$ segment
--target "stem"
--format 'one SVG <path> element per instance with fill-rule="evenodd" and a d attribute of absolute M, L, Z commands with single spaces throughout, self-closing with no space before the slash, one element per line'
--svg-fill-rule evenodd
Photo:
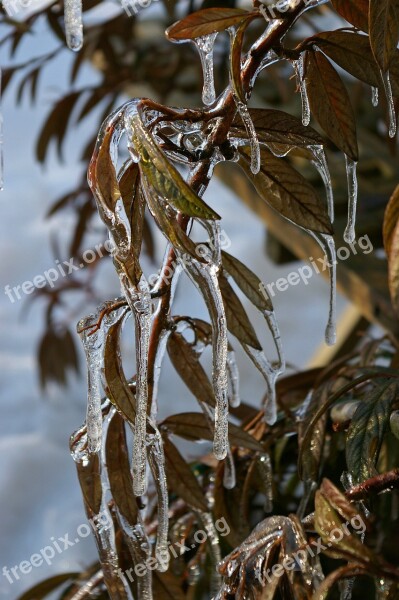
<path fill-rule="evenodd" d="M 163 331 L 169 327 L 169 318 L 171 306 L 171 292 L 174 275 L 170 276 L 170 270 L 174 271 L 177 258 L 172 248 L 165 257 L 161 272 L 161 283 L 159 293 L 161 300 L 157 313 L 154 317 L 150 339 L 149 348 L 148 366 L 149 412 L 153 403 L 154 375 L 155 360 Z M 253 80 L 262 60 L 273 47 L 279 45 L 281 39 L 290 29 L 307 5 L 306 0 L 301 0 L 293 11 L 283 19 L 276 21 L 272 28 L 267 30 L 250 49 L 241 74 L 241 79 L 244 92 L 249 100 L 252 90 Z M 208 140 L 209 151 L 221 146 L 228 141 L 228 135 L 234 118 L 236 114 L 236 106 L 231 88 L 227 87 L 211 109 L 202 113 L 204 121 L 217 117 L 218 121 Z M 207 159 L 198 163 L 187 182 L 196 193 L 204 193 L 210 182 L 210 163 Z M 177 220 L 183 230 L 187 231 L 191 219 L 181 214 Z M 192 111 L 192 116 L 197 119 L 198 111 Z M 165 272 L 169 272 L 169 277 L 162 277 Z M 171 115 L 177 116 L 176 112 L 172 111 Z"/>

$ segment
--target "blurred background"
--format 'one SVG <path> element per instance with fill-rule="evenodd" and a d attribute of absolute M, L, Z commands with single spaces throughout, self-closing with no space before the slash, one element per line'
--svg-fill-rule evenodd
<path fill-rule="evenodd" d="M 62 27 L 62 3 L 40 5 L 34 1 L 14 14 L 12 20 L 3 11 L 0 29 L 0 64 L 3 70 L 4 188 L 0 196 L 1 216 L 0 222 L 1 280 L 4 292 L 0 294 L 0 384 L 1 406 L 0 431 L 0 569 L 13 567 L 67 533 L 73 540 L 77 527 L 86 521 L 74 466 L 67 447 L 70 434 L 85 420 L 86 376 L 82 350 L 74 328 L 78 319 L 90 313 L 101 301 L 119 296 L 118 280 L 109 257 L 99 258 L 48 286 L 29 294 L 5 291 L 28 282 L 74 257 L 79 265 L 84 252 L 107 239 L 85 182 L 85 171 L 102 118 L 128 98 L 148 96 L 173 106 L 199 106 L 202 82 L 200 62 L 193 45 L 173 45 L 164 38 L 164 28 L 191 10 L 211 5 L 250 6 L 250 2 L 221 2 L 155 1 L 128 16 L 118 2 L 90 0 L 84 3 L 85 46 L 78 55 L 65 48 Z M 284 256 L 281 246 L 267 236 L 265 224 L 216 176 L 204 198 L 223 216 L 222 227 L 231 244 L 229 252 L 249 266 L 267 284 L 299 268 L 293 256 Z M 285 292 L 277 292 L 274 302 L 290 370 L 315 362 L 324 350 L 324 332 L 328 311 L 329 284 L 320 276 L 314 276 L 307 285 L 290 286 Z M 0 571 L 0 597 L 13 599 L 36 582 L 59 572 L 78 570 L 88 566 L 97 555 L 91 539 L 81 539 L 49 564 L 33 570 L 11 584 Z M 252 101 L 253 106 L 272 106 L 299 116 L 300 100 L 290 65 L 271 67 L 261 77 Z M 191 405 L 190 396 L 166 359 L 161 381 L 159 404 L 161 418 Z M 264 392 L 263 383 L 244 356 L 239 355 L 243 401 L 258 406 Z M 206 308 L 188 280 L 182 278 L 176 300 L 175 312 L 205 318 Z M 317 30 L 339 27 L 343 22 L 328 8 L 302 21 L 292 35 L 298 39 Z M 162 236 L 148 223 L 145 266 L 149 274 L 158 271 L 165 246 Z M 226 65 L 228 37 L 220 34 L 215 51 L 216 83 L 220 92 L 227 83 Z M 330 149 L 337 203 L 347 201 L 343 156 Z M 361 120 L 363 103 L 370 103 L 370 95 L 360 83 L 351 94 Z M 260 316 L 251 313 L 250 305 L 245 305 L 255 322 L 258 335 L 273 352 Z M 385 134 L 383 105 L 373 132 L 376 148 Z M 340 315 L 347 309 L 347 303 L 340 295 L 337 308 Z M 364 142 L 361 156 L 367 158 L 370 143 Z M 372 194 L 365 177 L 360 183 L 366 193 Z M 317 184 L 317 173 L 304 170 Z M 124 344 L 129 361 L 129 335 Z M 189 453 L 204 451 L 190 446 Z M 389 174 L 393 182 L 397 173 Z M 378 176 L 373 185 L 378 188 Z"/>

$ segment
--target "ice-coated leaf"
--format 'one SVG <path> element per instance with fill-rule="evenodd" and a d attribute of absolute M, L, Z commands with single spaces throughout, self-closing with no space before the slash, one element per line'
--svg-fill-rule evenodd
<path fill-rule="evenodd" d="M 270 299 L 266 298 L 260 291 L 261 281 L 255 274 L 238 259 L 224 251 L 222 251 L 222 265 L 225 270 L 234 280 L 241 290 L 256 307 L 260 310 L 272 311 L 273 307 Z"/>
<path fill-rule="evenodd" d="M 101 476 L 101 466 L 98 454 L 90 455 L 87 462 L 77 462 L 75 463 L 77 470 L 79 482 L 85 503 L 86 509 L 91 515 L 96 515 L 100 512 L 103 495 Z"/>
<path fill-rule="evenodd" d="M 303 228 L 322 233 L 332 233 L 332 227 L 325 202 L 320 199 L 313 188 L 300 173 L 284 160 L 276 157 L 266 149 L 261 149 L 261 169 L 257 175 L 253 175 L 249 167 L 249 157 L 247 149 L 241 149 L 240 165 L 253 184 L 260 196 L 282 216 Z"/>
<path fill-rule="evenodd" d="M 324 478 L 320 486 L 320 491 L 327 500 L 328 500 L 331 505 L 339 514 L 343 519 L 350 520 L 354 517 L 358 515 L 358 510 L 356 506 L 350 502 L 340 490 L 328 479 Z"/>
<path fill-rule="evenodd" d="M 315 497 L 315 514 L 314 518 L 315 528 L 325 544 L 329 546 L 328 553 L 336 557 L 346 558 L 364 565 L 370 563 L 374 557 L 372 552 L 364 545 L 359 537 L 352 533 L 343 535 L 342 540 L 338 541 L 334 540 L 331 534 L 333 530 L 342 528 L 342 522 L 338 515 L 327 498 L 318 490 Z"/>
<path fill-rule="evenodd" d="M 214 407 L 215 405 L 215 396 L 211 384 L 207 375 L 200 362 L 197 354 L 191 345 L 185 339 L 181 334 L 174 332 L 169 338 L 167 348 L 170 359 L 176 370 L 186 385 L 192 393 L 199 401 Z"/>
<path fill-rule="evenodd" d="M 369 0 L 332 0 L 332 3 L 336 11 L 350 23 L 356 27 L 366 32 L 368 31 Z"/>
<path fill-rule="evenodd" d="M 110 400 L 123 415 L 132 426 L 134 424 L 136 415 L 135 402 L 135 398 L 132 390 L 128 384 L 123 369 L 120 353 L 120 337 L 126 315 L 124 315 L 118 322 L 111 326 L 108 332 L 105 342 L 104 365 L 104 383 L 107 395 Z"/>
<path fill-rule="evenodd" d="M 327 413 L 320 418 L 311 435 L 304 442 L 302 439 L 304 433 L 307 429 L 310 420 L 315 411 L 320 406 L 326 401 L 328 391 L 327 387 L 323 387 L 315 392 L 313 392 L 309 402 L 306 406 L 306 413 L 303 419 L 301 419 L 299 427 L 299 438 L 301 449 L 300 460 L 298 466 L 299 477 L 304 481 L 318 481 L 320 466 L 324 444 L 327 419 Z"/>
<path fill-rule="evenodd" d="M 173 491 L 188 504 L 194 508 L 206 512 L 208 508 L 203 492 L 197 480 L 189 466 L 183 458 L 177 448 L 169 439 L 166 435 L 163 438 L 164 449 L 166 462 L 165 465 L 169 488 Z"/>
<path fill-rule="evenodd" d="M 80 572 L 68 572 L 54 576 L 42 581 L 30 589 L 26 592 L 19 596 L 17 600 L 37 600 L 45 598 L 48 595 L 62 585 L 70 581 L 74 580 L 80 576 Z"/>
<path fill-rule="evenodd" d="M 251 118 L 256 130 L 259 141 L 265 143 L 274 143 L 293 146 L 306 147 L 317 145 L 323 146 L 324 140 L 316 130 L 309 126 L 305 127 L 300 120 L 288 113 L 274 109 L 262 109 L 250 108 L 249 111 Z M 233 122 L 231 132 L 234 137 L 245 138 L 245 129 L 240 117 L 236 116 Z"/>
<path fill-rule="evenodd" d="M 311 111 L 325 132 L 338 148 L 354 161 L 358 161 L 358 149 L 355 116 L 348 93 L 339 75 L 326 57 L 320 52 L 307 52 L 306 69 L 306 79 Z"/>
<path fill-rule="evenodd" d="M 393 243 L 395 239 L 395 234 L 399 220 L 399 186 L 397 186 L 393 193 L 385 210 L 383 228 L 383 238 L 385 251 L 389 260 Z"/>
<path fill-rule="evenodd" d="M 131 126 L 134 133 L 133 140 L 135 151 L 140 155 L 139 168 L 151 188 L 159 197 L 164 202 L 187 216 L 211 220 L 220 219 L 219 215 L 208 206 L 191 188 L 157 145 L 149 132 L 144 127 L 139 116 L 131 116 Z"/>
<path fill-rule="evenodd" d="M 260 351 L 262 348 L 251 323 L 241 302 L 237 296 L 224 275 L 223 274 L 219 276 L 219 284 L 223 299 L 226 315 L 228 329 L 242 344 L 246 344 Z"/>
<path fill-rule="evenodd" d="M 166 35 L 170 40 L 179 41 L 183 41 L 200 37 L 213 33 L 223 31 L 230 27 L 240 23 L 251 15 L 248 11 L 236 8 L 210 8 L 198 11 L 177 22 L 166 30 Z"/>
<path fill-rule="evenodd" d="M 389 421 L 390 409 L 396 397 L 397 391 L 397 384 L 389 380 L 382 381 L 364 398 L 353 416 L 347 437 L 346 448 L 346 459 L 348 468 L 356 484 L 376 474 L 376 464 L 385 432 L 389 427 Z"/>
<path fill-rule="evenodd" d="M 370 26 L 369 31 L 370 42 L 375 58 L 383 72 L 387 72 L 395 55 L 399 39 L 399 0 L 370 0 L 369 15 Z"/>
<path fill-rule="evenodd" d="M 130 469 L 124 421 L 117 411 L 115 412 L 110 421 L 108 426 L 106 444 L 106 462 L 111 494 L 117 506 L 119 511 L 131 526 L 135 526 L 137 521 L 138 511 L 137 502 L 133 492 L 133 484 Z"/>
<path fill-rule="evenodd" d="M 326 55 L 342 68 L 358 79 L 376 88 L 382 87 L 382 81 L 380 71 L 371 50 L 370 41 L 368 36 L 337 30 L 339 31 L 332 31 L 322 32 L 311 38 Z"/>
<path fill-rule="evenodd" d="M 189 413 L 182 413 L 169 417 L 162 422 L 162 427 L 169 432 L 191 441 L 206 440 L 213 441 L 213 434 L 209 426 L 208 418 L 202 413 Z M 233 424 L 229 424 L 229 439 L 230 445 L 253 450 L 259 452 L 263 452 L 263 447 L 254 437 L 239 427 Z"/>
<path fill-rule="evenodd" d="M 230 69 L 230 81 L 234 94 L 241 102 L 245 103 L 246 101 L 241 78 L 241 74 L 242 70 L 241 65 L 241 59 L 244 36 L 250 20 L 249 18 L 240 23 L 237 28 L 231 28 L 230 32 L 231 34 L 230 63 L 229 65 Z"/>
<path fill-rule="evenodd" d="M 340 581 L 344 579 L 350 579 L 358 575 L 363 575 L 368 574 L 367 569 L 363 568 L 359 565 L 355 564 L 349 564 L 351 565 L 344 566 L 337 569 L 331 573 L 322 581 L 320 585 L 314 593 L 311 600 L 327 600 L 327 598 L 330 594 L 330 592 L 335 584 Z"/>

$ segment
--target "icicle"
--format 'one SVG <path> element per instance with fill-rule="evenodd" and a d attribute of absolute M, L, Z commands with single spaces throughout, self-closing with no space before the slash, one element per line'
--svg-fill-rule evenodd
<path fill-rule="evenodd" d="M 238 98 L 234 97 L 237 109 L 244 124 L 249 140 L 251 151 L 251 163 L 250 167 L 253 174 L 257 174 L 260 170 L 261 159 L 260 156 L 260 146 L 256 131 L 248 109 L 247 105 L 240 101 Z"/>
<path fill-rule="evenodd" d="M 277 419 L 276 390 L 275 388 L 276 380 L 280 372 L 279 368 L 275 369 L 267 359 L 263 351 L 255 349 L 248 345 L 243 344 L 244 349 L 265 380 L 267 385 L 267 391 L 265 398 L 263 409 L 265 414 L 265 420 L 269 425 L 273 425 Z"/>
<path fill-rule="evenodd" d="M 127 294 L 127 299 L 134 313 L 135 323 L 136 353 L 136 417 L 134 427 L 133 460 L 132 463 L 134 493 L 137 496 L 145 495 L 147 483 L 146 476 L 146 437 L 148 394 L 148 359 L 149 343 L 152 319 L 151 310 L 151 297 L 149 292 L 148 283 L 143 278 L 139 284 L 140 290 L 135 296 Z"/>
<path fill-rule="evenodd" d="M 199 512 L 200 517 L 207 535 L 207 540 L 210 549 L 211 567 L 210 594 L 212 599 L 217 594 L 222 582 L 221 577 L 217 569 L 218 565 L 222 559 L 219 538 L 211 514 L 204 512 Z"/>
<path fill-rule="evenodd" d="M 77 329 L 79 334 L 85 351 L 87 366 L 88 391 L 87 402 L 87 415 L 86 419 L 87 427 L 87 431 L 88 449 L 90 453 L 95 453 L 99 451 L 101 447 L 102 433 L 102 423 L 101 400 L 102 395 L 101 376 L 101 370 L 103 357 L 104 335 L 103 331 L 101 327 L 94 331 L 98 319 L 98 315 L 89 315 L 78 322 Z"/>
<path fill-rule="evenodd" d="M 222 296 L 220 291 L 217 274 L 219 270 L 216 265 L 200 263 L 187 256 L 183 260 L 180 256 L 181 263 L 204 298 L 209 311 L 212 323 L 213 355 L 213 368 L 212 379 L 216 402 L 214 443 L 213 447 L 215 456 L 218 460 L 223 460 L 226 456 L 228 448 L 228 405 L 227 390 L 228 386 L 227 369 L 227 352 L 228 348 L 227 335 L 227 325 Z"/>
<path fill-rule="evenodd" d="M 224 464 L 223 483 L 224 488 L 229 489 L 233 489 L 236 484 L 236 473 L 234 459 L 230 448 L 229 447 L 227 454 Z"/>
<path fill-rule="evenodd" d="M 286 364 L 285 361 L 284 351 L 278 324 L 274 311 L 269 311 L 265 310 L 263 313 L 269 328 L 272 334 L 273 340 L 277 351 L 278 357 L 278 363 L 273 367 L 276 372 L 276 376 L 277 376 L 284 372 Z"/>
<path fill-rule="evenodd" d="M 149 454 L 149 461 L 152 472 L 157 493 L 158 504 L 157 505 L 158 523 L 157 538 L 155 554 L 158 564 L 157 566 L 158 570 L 163 572 L 167 570 L 169 563 L 168 540 L 168 496 L 167 483 L 165 471 L 165 459 L 161 435 L 156 428 L 155 434 L 147 435 L 147 446 Z"/>
<path fill-rule="evenodd" d="M 385 73 L 381 71 L 381 75 L 383 82 L 388 106 L 389 122 L 389 137 L 394 138 L 396 134 L 397 126 L 397 120 L 394 101 L 393 96 L 389 72 Z"/>
<path fill-rule="evenodd" d="M 372 92 L 372 104 L 374 108 L 378 107 L 379 101 L 379 88 L 377 87 L 373 87 L 371 88 Z"/>
<path fill-rule="evenodd" d="M 346 161 L 346 168 L 348 184 L 348 222 L 344 234 L 344 239 L 346 243 L 350 244 L 354 242 L 356 238 L 355 230 L 358 192 L 357 173 L 357 163 L 345 155 Z"/>
<path fill-rule="evenodd" d="M 230 384 L 231 388 L 230 406 L 235 408 L 239 406 L 241 401 L 240 397 L 239 380 L 239 371 L 236 360 L 235 353 L 233 350 L 229 350 L 227 356 L 227 366 L 229 377 Z"/>
<path fill-rule="evenodd" d="M 3 141 L 3 118 L 1 106 L 2 90 L 2 71 L 0 68 L 0 191 L 2 191 L 4 187 L 4 162 Z"/>
<path fill-rule="evenodd" d="M 305 67 L 304 63 L 305 57 L 305 52 L 302 52 L 299 59 L 293 62 L 294 69 L 296 74 L 298 84 L 300 89 L 302 105 L 302 122 L 304 126 L 308 126 L 310 122 L 311 115 L 310 110 L 309 100 L 307 92 L 305 77 Z"/>
<path fill-rule="evenodd" d="M 83 44 L 83 34 L 82 11 L 82 0 L 65 0 L 64 5 L 64 9 L 65 29 L 67 45 L 72 51 L 79 51 Z"/>
<path fill-rule="evenodd" d="M 336 270 L 337 260 L 334 238 L 330 235 L 318 233 L 307 230 L 310 235 L 316 240 L 327 256 L 328 260 L 330 279 L 330 292 L 329 315 L 325 333 L 325 340 L 328 346 L 334 345 L 336 342 Z"/>
<path fill-rule="evenodd" d="M 193 40 L 199 52 L 203 71 L 203 77 L 204 81 L 203 85 L 202 100 L 205 105 L 212 105 L 216 98 L 214 82 L 213 50 L 215 41 L 218 33 L 213 33 L 211 34 L 199 37 Z"/>
<path fill-rule="evenodd" d="M 314 159 L 313 163 L 318 170 L 323 180 L 325 186 L 327 199 L 328 211 L 329 217 L 331 222 L 335 221 L 334 220 L 334 201 L 332 183 L 331 177 L 329 169 L 325 152 L 323 146 L 310 146 L 309 149 L 313 153 Z"/>
<path fill-rule="evenodd" d="M 257 462 L 257 467 L 262 483 L 262 488 L 265 495 L 265 501 L 264 508 L 265 512 L 270 513 L 273 511 L 273 479 L 272 466 L 270 457 L 269 453 L 259 454 Z"/>

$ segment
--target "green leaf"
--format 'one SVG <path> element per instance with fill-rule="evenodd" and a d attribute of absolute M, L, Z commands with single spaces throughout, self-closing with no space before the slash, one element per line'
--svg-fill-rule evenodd
<path fill-rule="evenodd" d="M 340 77 L 334 68 L 320 51 L 306 52 L 306 83 L 311 111 L 325 132 L 338 148 L 353 160 L 358 161 L 358 149 L 355 117 L 348 93 Z"/>
<path fill-rule="evenodd" d="M 241 262 L 241 261 L 224 251 L 222 251 L 222 261 L 223 269 L 230 275 L 241 290 L 254 305 L 261 311 L 273 311 L 273 306 L 271 300 L 260 292 L 262 281 L 247 267 Z"/>
<path fill-rule="evenodd" d="M 250 168 L 250 152 L 246 149 L 240 150 L 241 159 L 239 163 L 261 197 L 269 204 L 282 216 L 302 227 L 314 231 L 331 234 L 333 231 L 325 202 L 320 199 L 313 188 L 300 173 L 295 170 L 290 164 L 283 159 L 275 157 L 272 153 L 263 148 L 261 152 L 261 168 L 259 174 L 253 175 Z"/>
<path fill-rule="evenodd" d="M 163 439 L 165 458 L 165 467 L 168 483 L 168 487 L 172 490 L 182 499 L 194 508 L 203 511 L 208 511 L 207 503 L 201 488 L 197 480 L 189 466 L 183 458 L 177 448 L 169 439 L 166 435 L 163 435 Z"/>
<path fill-rule="evenodd" d="M 203 413 L 182 413 L 175 415 L 169 417 L 162 422 L 162 428 L 169 432 L 189 441 L 195 441 L 202 440 L 213 441 L 213 433 L 211 430 L 207 419 Z M 264 451 L 263 446 L 251 435 L 236 425 L 229 423 L 229 439 L 231 446 L 245 448 L 260 452 Z"/>
<path fill-rule="evenodd" d="M 212 33 L 224 31 L 230 27 L 240 24 L 243 20 L 248 18 L 252 14 L 245 10 L 234 8 L 210 8 L 202 10 L 196 12 L 179 21 L 166 30 L 166 35 L 170 40 L 181 41 L 198 38 Z M 255 16 L 259 17 L 259 13 L 251 13 Z"/>
<path fill-rule="evenodd" d="M 332 4 L 337 12 L 350 23 L 356 27 L 366 32 L 368 31 L 369 0 L 332 0 Z"/>
<path fill-rule="evenodd" d="M 175 332 L 170 335 L 167 346 L 168 353 L 172 363 L 178 374 L 189 389 L 199 402 L 203 402 L 213 407 L 215 406 L 214 392 L 208 377 L 200 362 L 197 354 L 190 343 L 189 344 L 181 334 Z"/>
<path fill-rule="evenodd" d="M 140 157 L 139 168 L 151 189 L 158 197 L 160 208 L 165 211 L 168 204 L 187 216 L 202 219 L 217 220 L 221 217 L 207 205 L 190 187 L 155 142 L 151 135 L 143 126 L 139 116 L 133 116 L 131 122 L 134 133 L 134 147 Z"/>
<path fill-rule="evenodd" d="M 124 421 L 120 414 L 115 412 L 110 421 L 107 429 L 106 450 L 106 462 L 111 494 L 116 504 L 118 510 L 132 527 L 137 524 L 138 510 L 136 499 L 133 493 L 133 483 L 130 468 L 130 462 L 128 454 Z"/>
<path fill-rule="evenodd" d="M 219 277 L 219 284 L 223 300 L 226 316 L 228 330 L 242 343 L 250 346 L 258 350 L 262 350 L 259 340 L 242 304 L 227 280 L 225 276 L 222 273 Z"/>
<path fill-rule="evenodd" d="M 388 71 L 391 63 L 395 55 L 399 39 L 399 0 L 370 0 L 369 16 L 370 26 L 369 34 L 371 47 L 377 62 L 384 72 Z"/>
<path fill-rule="evenodd" d="M 365 397 L 353 416 L 347 437 L 346 450 L 346 458 L 348 469 L 353 476 L 355 484 L 367 479 L 376 473 L 376 465 L 384 435 L 389 424 L 390 408 L 396 397 L 397 389 L 397 383 L 389 380 L 381 383 Z"/>

